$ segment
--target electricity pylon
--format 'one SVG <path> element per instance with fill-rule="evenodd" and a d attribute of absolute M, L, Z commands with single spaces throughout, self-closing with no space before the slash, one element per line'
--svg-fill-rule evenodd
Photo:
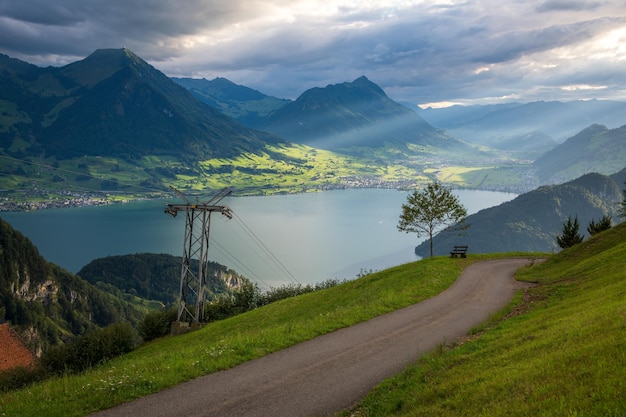
<path fill-rule="evenodd" d="M 204 312 L 206 285 L 206 275 L 208 267 L 209 234 L 210 226 L 210 217 L 213 212 L 218 212 L 230 219 L 232 218 L 232 211 L 229 207 L 216 204 L 222 199 L 232 193 L 231 188 L 225 188 L 218 192 L 206 203 L 192 203 L 179 191 L 174 188 L 169 187 L 184 200 L 186 204 L 168 204 L 164 212 L 175 217 L 179 211 L 184 211 L 186 215 L 185 235 L 183 245 L 183 255 L 180 282 L 180 289 L 177 322 L 188 322 L 189 317 L 193 323 L 199 323 L 204 320 Z M 192 262 L 196 258 L 198 262 L 197 270 L 193 270 Z M 191 311 L 190 306 L 195 300 L 195 310 Z"/>

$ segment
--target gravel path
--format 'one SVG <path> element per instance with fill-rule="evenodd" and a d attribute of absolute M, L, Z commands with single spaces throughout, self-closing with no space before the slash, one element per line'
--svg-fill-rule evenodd
<path fill-rule="evenodd" d="M 518 268 L 529 263 L 527 259 L 506 259 L 476 263 L 467 268 L 451 287 L 437 296 L 423 302 L 317 338 L 243 364 L 235 368 L 205 376 L 172 388 L 94 415 L 99 417 L 116 416 L 183 417 L 218 416 L 275 417 L 316 416 L 329 415 L 353 405 L 382 380 L 400 372 L 420 355 L 443 343 L 452 342 L 467 334 L 468 330 L 486 320 L 490 314 L 504 307 L 516 291 L 525 285 L 514 280 L 513 275 Z"/>

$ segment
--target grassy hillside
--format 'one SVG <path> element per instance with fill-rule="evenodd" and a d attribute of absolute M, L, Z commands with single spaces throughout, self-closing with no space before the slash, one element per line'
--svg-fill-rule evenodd
<path fill-rule="evenodd" d="M 451 350 L 444 347 L 426 357 L 402 375 L 384 383 L 354 412 L 360 416 L 426 415 L 620 415 L 626 408 L 626 403 L 621 394 L 626 388 L 623 372 L 626 364 L 625 310 L 626 282 L 623 259 L 626 254 L 626 227 L 625 223 L 518 275 L 523 279 L 539 283 L 499 316 L 508 315 L 506 322 L 494 318 L 492 325 L 477 330 L 467 342 Z M 178 337 L 167 337 L 144 345 L 134 352 L 81 375 L 67 376 L 0 396 L 0 409 L 5 416 L 79 416 L 154 392 L 195 377 L 224 369 L 311 338 L 426 299 L 448 287 L 468 263 L 508 255 L 471 256 L 467 259 L 433 258 L 378 272 L 333 288 L 281 301 L 226 320 L 209 324 L 201 330 Z"/>
<path fill-rule="evenodd" d="M 370 394 L 352 415 L 359 416 L 462 416 L 620 416 L 626 413 L 626 271 L 624 260 L 626 255 L 626 222 L 554 257 L 543 264 L 518 273 L 519 279 L 538 283 L 504 322 L 496 320 L 483 334 L 480 330 L 469 342 L 450 350 L 442 349 L 423 358 L 401 375 L 386 381 Z"/>
<path fill-rule="evenodd" d="M 192 378 L 224 369 L 317 336 L 429 298 L 451 285 L 467 263 L 480 258 L 463 260 L 442 258 L 412 263 L 376 273 L 332 288 L 280 301 L 235 317 L 209 324 L 199 331 L 176 337 L 168 337 L 145 344 L 135 351 L 84 374 L 67 376 L 32 386 L 28 389 L 0 395 L 0 416 L 82 416 L 94 411 L 155 392 Z"/>
<path fill-rule="evenodd" d="M 159 196 L 172 194 L 166 186 L 173 186 L 188 195 L 198 193 L 203 198 L 224 187 L 233 187 L 237 195 L 258 195 L 315 191 L 331 188 L 379 186 L 412 187 L 429 179 L 422 174 L 421 165 L 411 166 L 396 164 L 382 165 L 371 159 L 351 157 L 302 145 L 268 146 L 260 153 L 245 153 L 233 158 L 216 158 L 192 162 L 173 157 L 147 156 L 131 163 L 116 158 L 84 157 L 58 161 L 52 157 L 30 161 L 0 156 L 0 189 L 9 190 L 0 195 L 0 210 L 30 209 L 47 205 L 61 207 L 68 205 L 70 200 L 92 199 L 96 203 L 103 201 L 117 201 L 149 196 Z"/>

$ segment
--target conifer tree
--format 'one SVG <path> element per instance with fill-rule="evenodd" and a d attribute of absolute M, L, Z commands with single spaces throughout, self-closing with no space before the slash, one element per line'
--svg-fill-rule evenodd
<path fill-rule="evenodd" d="M 577 216 L 572 220 L 571 216 L 568 216 L 567 222 L 563 224 L 562 234 L 556 236 L 557 244 L 563 249 L 571 247 L 583 241 L 583 236 L 579 234 L 579 224 Z"/>
<path fill-rule="evenodd" d="M 592 218 L 592 220 L 587 228 L 588 233 L 592 236 L 600 232 L 610 229 L 612 226 L 612 217 L 607 214 L 602 217 L 597 223 Z"/>

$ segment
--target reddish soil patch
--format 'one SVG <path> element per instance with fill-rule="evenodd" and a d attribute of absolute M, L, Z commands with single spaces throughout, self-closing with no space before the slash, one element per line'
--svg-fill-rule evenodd
<path fill-rule="evenodd" d="M 28 367 L 34 364 L 35 357 L 18 336 L 15 331 L 11 329 L 7 323 L 0 324 L 0 371 L 12 369 L 18 366 L 23 366 Z"/>

